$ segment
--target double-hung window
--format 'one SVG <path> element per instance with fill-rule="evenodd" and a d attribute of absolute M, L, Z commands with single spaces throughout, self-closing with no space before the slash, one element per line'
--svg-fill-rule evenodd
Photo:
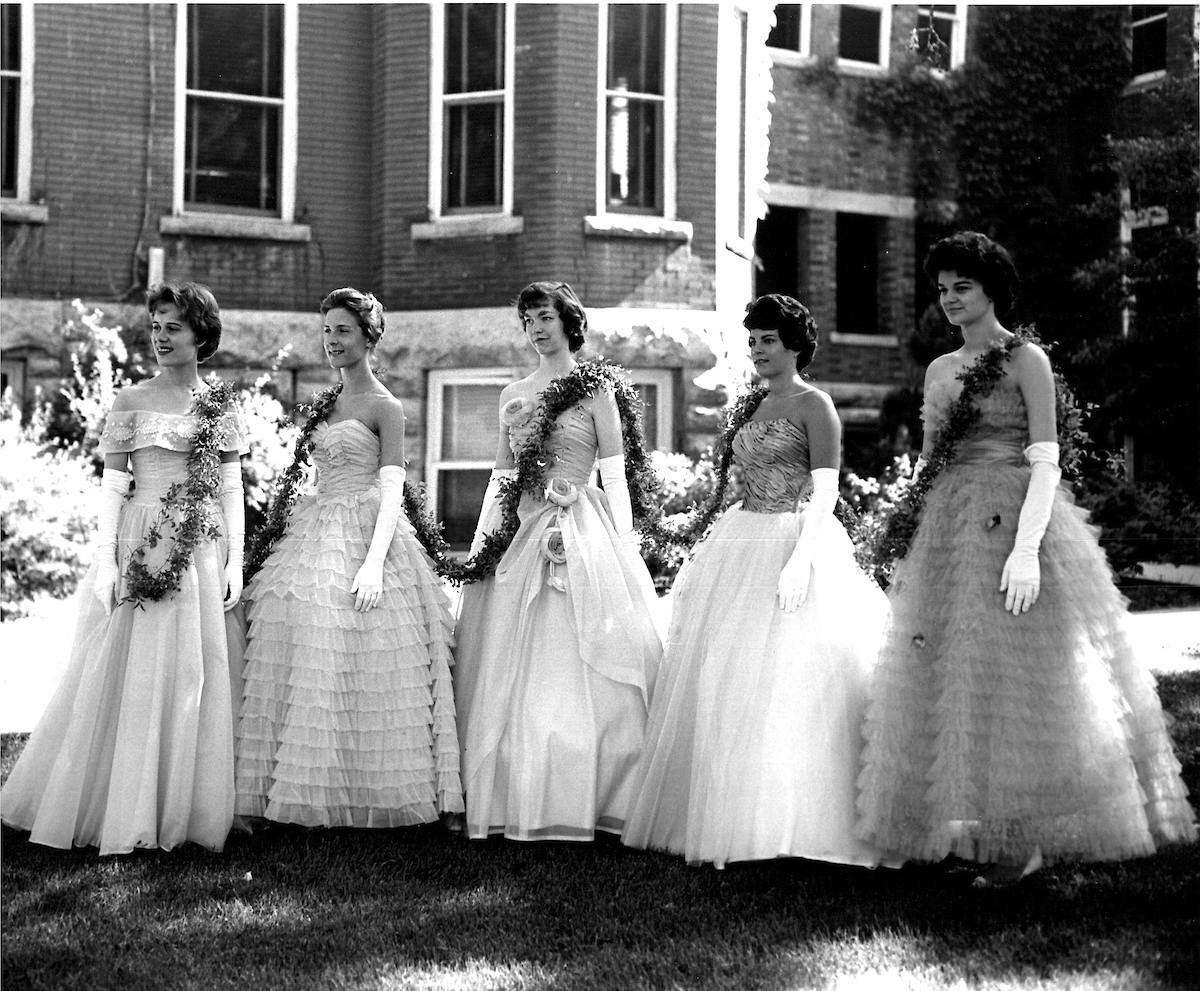
<path fill-rule="evenodd" d="M 675 206 L 676 50 L 678 29 L 678 5 L 673 2 L 653 4 L 600 4 L 600 47 L 599 68 L 597 213 L 627 213 L 674 219 Z"/>
<path fill-rule="evenodd" d="M 841 4 L 839 12 L 838 57 L 841 68 L 876 70 L 885 69 L 889 66 L 889 45 L 891 25 L 891 3 L 865 3 Z"/>
<path fill-rule="evenodd" d="M 33 91 L 34 24 L 32 3 L 0 4 L 0 101 L 2 105 L 2 180 L 0 198 L 27 203 L 30 196 Z"/>
<path fill-rule="evenodd" d="M 1167 22 L 1168 6 L 1135 5 L 1130 7 L 1132 38 L 1132 75 L 1135 82 L 1145 82 L 1164 77 L 1166 73 Z"/>
<path fill-rule="evenodd" d="M 941 70 L 953 69 L 962 65 L 965 55 L 965 34 L 966 4 L 945 4 L 941 5 L 918 5 L 918 24 L 914 36 L 916 51 L 931 61 L 934 67 Z"/>
<path fill-rule="evenodd" d="M 212 212 L 274 218 L 290 223 L 293 219 L 296 160 L 296 82 L 297 4 L 225 4 L 191 3 L 180 5 L 177 26 L 175 212 Z"/>

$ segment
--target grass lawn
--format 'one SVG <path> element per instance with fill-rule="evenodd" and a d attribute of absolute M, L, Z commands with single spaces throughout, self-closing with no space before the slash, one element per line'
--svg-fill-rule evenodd
<path fill-rule="evenodd" d="M 691 869 L 674 857 L 627 851 L 613 840 L 584 845 L 465 841 L 434 827 L 388 831 L 309 831 L 277 826 L 253 837 L 233 836 L 222 855 L 191 848 L 100 859 L 94 850 L 61 852 L 30 845 L 21 834 L 4 829 L 2 975 L 5 989 L 119 988 L 355 989 L 916 988 L 1124 989 L 1200 987 L 1200 846 L 1174 848 L 1122 865 L 1057 865 L 1006 891 L 973 891 L 966 872 L 917 869 L 866 871 L 795 861 Z M 1177 720 L 1174 730 L 1190 790 L 1200 795 L 1200 672 L 1163 676 L 1161 698 Z M 6 777 L 25 737 L 4 737 L 0 776 Z"/>

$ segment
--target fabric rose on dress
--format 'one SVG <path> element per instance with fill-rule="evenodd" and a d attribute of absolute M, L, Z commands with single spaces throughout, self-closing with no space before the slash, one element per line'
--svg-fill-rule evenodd
<path fill-rule="evenodd" d="M 507 426 L 516 426 L 525 423 L 529 418 L 534 408 L 534 401 L 524 397 L 515 397 L 503 405 L 501 412 L 502 422 Z"/>
<path fill-rule="evenodd" d="M 549 587 L 565 592 L 565 581 L 557 573 L 558 566 L 566 563 L 566 550 L 562 531 L 559 526 L 548 526 L 543 532 L 540 541 L 540 551 L 549 563 L 549 576 L 546 583 Z"/>
<path fill-rule="evenodd" d="M 567 480 L 559 478 L 552 478 L 547 483 L 544 493 L 546 500 L 560 507 L 568 507 L 578 500 L 578 491 L 575 485 Z"/>

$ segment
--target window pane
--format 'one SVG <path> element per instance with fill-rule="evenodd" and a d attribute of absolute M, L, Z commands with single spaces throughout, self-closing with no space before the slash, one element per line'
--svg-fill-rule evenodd
<path fill-rule="evenodd" d="M 659 449 L 658 427 L 657 416 L 658 416 L 659 390 L 658 385 L 653 383 L 634 383 L 633 386 L 642 401 L 643 433 L 647 451 Z"/>
<path fill-rule="evenodd" d="M 19 4 L 2 4 L 0 8 L 0 71 L 21 71 L 21 9 Z"/>
<path fill-rule="evenodd" d="M 880 50 L 881 11 L 874 9 L 866 9 L 843 5 L 840 12 L 839 54 L 841 58 L 881 65 Z"/>
<path fill-rule="evenodd" d="M 438 478 L 438 494 L 436 516 L 443 525 L 444 536 L 451 548 L 457 550 L 465 550 L 470 546 L 490 475 L 490 469 L 466 469 L 462 470 L 440 470 Z"/>
<path fill-rule="evenodd" d="M 1133 48 L 1132 71 L 1134 76 L 1166 69 L 1167 22 L 1164 7 L 1133 7 L 1135 22 L 1144 17 L 1149 17 L 1161 11 L 1163 16 L 1157 16 L 1140 24 L 1135 23 L 1133 31 Z"/>
<path fill-rule="evenodd" d="M 878 333 L 879 264 L 881 220 L 877 217 L 854 214 L 838 214 L 836 220 L 836 242 L 837 260 L 836 267 L 837 329 L 839 333 L 868 334 Z"/>
<path fill-rule="evenodd" d="M 612 96 L 608 102 L 608 149 L 609 205 L 639 210 L 656 211 L 661 209 L 660 186 L 660 146 L 663 129 L 662 117 L 663 107 L 660 101 L 644 101 L 621 96 Z"/>
<path fill-rule="evenodd" d="M 445 68 L 444 91 L 449 94 L 502 89 L 504 84 L 504 6 L 500 4 L 447 4 L 445 14 Z"/>
<path fill-rule="evenodd" d="M 282 98 L 282 5 L 262 5 L 188 4 L 189 28 L 188 72 L 189 88 L 265 97 Z"/>
<path fill-rule="evenodd" d="M 769 47 L 798 51 L 800 46 L 801 24 L 801 4 L 775 4 L 776 24 L 770 32 L 767 43 Z"/>
<path fill-rule="evenodd" d="M 663 43 L 665 23 L 665 7 L 660 4 L 612 4 L 609 10 L 608 66 L 608 88 L 628 90 L 641 93 L 663 94 Z"/>
<path fill-rule="evenodd" d="M 2 156 L 2 187 L 0 194 L 7 197 L 15 197 L 17 193 L 19 114 L 19 79 L 8 77 L 0 81 L 0 112 L 3 118 L 2 123 L 3 147 Z"/>
<path fill-rule="evenodd" d="M 440 460 L 469 461 L 492 461 L 495 455 L 497 440 L 499 399 L 503 386 L 499 384 L 458 384 L 445 386 L 443 390 L 442 437 Z"/>
<path fill-rule="evenodd" d="M 497 102 L 450 106 L 446 107 L 446 209 L 501 205 L 502 193 L 501 188 L 503 136 L 503 103 Z"/>
<path fill-rule="evenodd" d="M 192 97 L 188 99 L 185 159 L 185 199 L 190 203 L 273 211 L 278 209 L 277 181 L 280 133 L 280 108 Z"/>
<path fill-rule="evenodd" d="M 954 16 L 954 5 L 936 5 L 919 7 L 917 36 L 918 44 L 918 51 L 928 59 L 932 59 L 938 68 L 950 69 L 950 55 L 953 45 Z M 932 58 L 936 51 L 936 59 Z"/>

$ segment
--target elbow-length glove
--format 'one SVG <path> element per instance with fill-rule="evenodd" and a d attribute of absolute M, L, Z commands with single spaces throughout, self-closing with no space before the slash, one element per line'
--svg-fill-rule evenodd
<path fill-rule="evenodd" d="M 500 488 L 502 480 L 515 478 L 517 474 L 516 468 L 494 468 L 491 473 L 485 492 L 477 524 L 469 552 L 469 557 L 475 555 L 482 547 L 487 535 L 484 529 L 488 517 L 500 497 Z"/>
<path fill-rule="evenodd" d="M 377 605 L 382 595 L 384 562 L 403 511 L 403 492 L 406 470 L 398 465 L 385 465 L 380 468 L 380 505 L 371 542 L 364 562 L 359 569 L 350 588 L 351 592 L 356 593 L 354 609 L 365 612 Z"/>
<path fill-rule="evenodd" d="M 803 526 L 795 547 L 780 575 L 778 590 L 778 605 L 787 612 L 794 612 L 806 599 L 810 583 L 812 563 L 821 531 L 832 520 L 838 497 L 838 470 L 834 468 L 818 468 L 812 470 L 813 491 L 806 509 Z"/>
<path fill-rule="evenodd" d="M 632 506 L 625 471 L 625 459 L 623 453 L 598 460 L 599 472 L 612 515 L 613 526 L 623 545 L 633 553 L 640 555 L 640 538 L 633 526 Z"/>
<path fill-rule="evenodd" d="M 101 497 L 98 516 L 98 527 L 96 543 L 96 569 L 94 593 L 104 607 L 106 615 L 111 615 L 113 605 L 119 590 L 121 576 L 117 555 L 117 538 L 118 522 L 122 503 L 129 488 L 132 477 L 128 471 L 105 467 L 101 482 Z"/>
<path fill-rule="evenodd" d="M 999 591 L 1006 592 L 1005 609 L 1016 615 L 1028 611 L 1037 600 L 1040 590 L 1040 567 L 1038 554 L 1041 541 L 1051 517 L 1055 493 L 1061 478 L 1059 463 L 1059 444 L 1052 442 L 1037 442 L 1026 448 L 1024 453 L 1031 466 L 1030 481 L 1020 514 L 1014 546 L 1004 565 Z"/>
<path fill-rule="evenodd" d="M 223 606 L 227 612 L 239 602 L 243 587 L 244 544 L 245 540 L 245 508 L 240 460 L 220 463 L 220 477 L 219 502 L 225 525 L 228 547 L 224 576 L 227 588 Z"/>

